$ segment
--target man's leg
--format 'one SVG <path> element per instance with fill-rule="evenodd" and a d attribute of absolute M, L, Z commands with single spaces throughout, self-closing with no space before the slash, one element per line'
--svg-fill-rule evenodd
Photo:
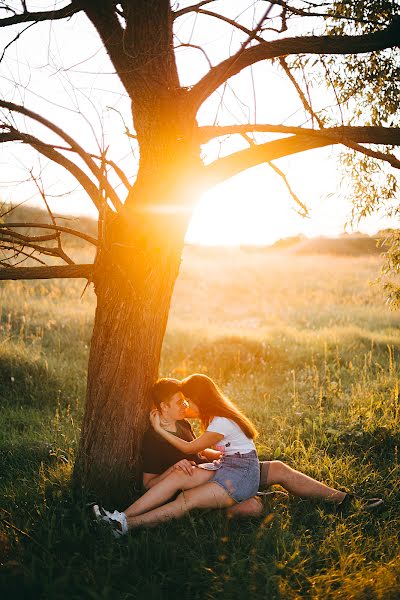
<path fill-rule="evenodd" d="M 185 490 L 205 484 L 213 477 L 215 471 L 209 471 L 199 468 L 194 468 L 191 476 L 179 470 L 174 471 L 167 476 L 163 480 L 156 484 L 123 512 L 128 517 L 132 517 L 149 511 L 165 503 L 172 498 L 175 493 L 181 490 Z"/>
<path fill-rule="evenodd" d="M 294 495 L 304 498 L 316 498 L 331 501 L 339 504 L 345 497 L 346 493 L 330 487 L 302 473 L 291 468 L 287 465 L 280 461 L 267 461 L 260 463 L 261 467 L 260 490 L 271 485 L 278 484 Z"/>
<path fill-rule="evenodd" d="M 135 516 L 127 516 L 128 527 L 131 528 L 142 526 L 147 527 L 151 527 L 163 522 L 183 517 L 189 511 L 195 508 L 224 508 L 233 505 L 235 502 L 220 485 L 210 482 L 183 492 L 173 501 L 143 514 Z"/>

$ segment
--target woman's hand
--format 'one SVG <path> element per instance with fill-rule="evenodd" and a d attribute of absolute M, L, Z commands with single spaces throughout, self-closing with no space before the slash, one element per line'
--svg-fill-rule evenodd
<path fill-rule="evenodd" d="M 182 471 L 186 474 L 190 475 L 190 477 L 193 473 L 195 463 L 194 461 L 190 461 L 186 459 L 182 459 L 182 460 L 176 463 L 173 467 L 174 470 L 178 470 Z"/>
<path fill-rule="evenodd" d="M 161 428 L 160 419 L 160 415 L 158 411 L 158 410 L 155 409 L 150 412 L 150 420 L 151 424 L 155 431 L 159 431 Z"/>

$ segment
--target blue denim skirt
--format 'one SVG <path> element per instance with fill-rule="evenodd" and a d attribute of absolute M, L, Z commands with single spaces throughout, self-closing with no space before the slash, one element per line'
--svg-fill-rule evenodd
<path fill-rule="evenodd" d="M 246 454 L 237 453 L 232 455 L 225 456 L 218 460 L 212 462 L 199 465 L 198 466 L 203 469 L 215 471 L 215 475 L 210 481 L 210 483 L 216 483 L 222 487 L 235 502 L 239 503 L 250 498 L 256 494 L 259 489 L 260 473 L 259 460 L 256 452 L 254 450 Z"/>

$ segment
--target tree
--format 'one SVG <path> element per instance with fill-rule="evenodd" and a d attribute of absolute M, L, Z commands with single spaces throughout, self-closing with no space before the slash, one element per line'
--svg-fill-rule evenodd
<path fill-rule="evenodd" d="M 400 162 L 393 153 L 384 150 L 400 144 L 400 127 L 375 123 L 346 124 L 344 119 L 335 121 L 338 112 L 314 111 L 307 82 L 305 92 L 296 75 L 299 69 L 312 68 L 307 58 L 312 56 L 325 66 L 334 57 L 377 56 L 395 51 L 400 41 L 400 31 L 395 2 L 386 2 L 382 8 L 366 16 L 362 10 L 349 14 L 348 3 L 280 0 L 252 2 L 255 12 L 254 21 L 235 16 L 234 3 L 204 0 L 192 5 L 172 6 L 168 0 L 72 0 L 41 11 L 28 7 L 29 2 L 1 2 L 1 28 L 13 28 L 13 37 L 3 52 L 32 25 L 39 27 L 46 21 L 87 18 L 107 51 L 110 62 L 131 101 L 131 114 L 124 116 L 140 151 L 137 177 L 133 185 L 120 166 L 108 158 L 106 147 L 97 155 L 86 151 L 68 132 L 28 107 L 3 97 L 0 101 L 2 112 L 0 142 L 27 145 L 68 172 L 76 180 L 98 210 L 98 239 L 59 225 L 50 208 L 42 181 L 33 175 L 34 182 L 48 209 L 52 222 L 34 226 L 50 231 L 41 236 L 18 232 L 24 223 L 1 224 L 1 245 L 6 255 L 0 270 L 0 279 L 83 277 L 94 284 L 97 303 L 89 360 L 86 405 L 74 478 L 95 492 L 105 503 L 122 506 L 131 499 L 131 490 L 140 469 L 139 456 L 140 442 L 147 423 L 149 389 L 156 378 L 172 292 L 178 274 L 185 233 L 195 201 L 205 190 L 255 165 L 268 164 L 283 178 L 303 214 L 308 210 L 292 191 L 285 176 L 272 161 L 289 155 L 337 143 L 398 169 Z M 257 123 L 198 125 L 198 111 L 213 94 L 222 93 L 240 72 L 262 61 L 276 61 L 296 91 L 309 120 L 307 126 Z M 177 65 L 177 49 L 184 47 L 201 52 L 208 61 L 205 48 L 177 40 L 173 30 L 181 19 L 217 19 L 240 36 L 236 49 L 210 68 L 192 87 L 182 85 Z M 75 265 L 62 248 L 61 240 L 64 233 L 80 236 L 97 247 L 94 265 Z M 249 146 L 205 164 L 200 150 L 211 140 L 239 134 Z M 44 262 L 39 255 L 60 258 L 65 264 L 15 267 L 16 256 Z M 341 23 L 361 27 L 361 31 L 334 31 Z M 123 185 L 124 196 L 113 183 L 115 175 Z M 40 137 L 25 126 L 28 121 L 35 124 Z M 265 141 L 261 134 L 278 134 L 272 141 Z M 318 28 L 320 32 L 307 34 L 307 27 Z M 297 25 L 299 17 L 304 23 L 300 32 Z"/>

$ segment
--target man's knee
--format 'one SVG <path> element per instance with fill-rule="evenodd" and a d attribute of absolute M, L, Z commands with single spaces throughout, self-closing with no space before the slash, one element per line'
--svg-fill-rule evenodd
<path fill-rule="evenodd" d="M 255 496 L 247 500 L 240 503 L 234 505 L 228 508 L 226 513 L 229 519 L 230 518 L 259 517 L 262 513 L 263 509 L 262 502 L 260 498 Z"/>
<path fill-rule="evenodd" d="M 275 460 L 270 462 L 269 468 L 268 479 L 270 485 L 283 483 L 291 469 L 284 463 L 281 461 Z"/>
<path fill-rule="evenodd" d="M 181 509 L 182 513 L 188 512 L 189 511 L 194 508 L 196 508 L 196 503 L 192 500 L 194 500 L 189 489 L 188 491 L 182 490 L 178 495 L 174 501 L 175 504 Z"/>
<path fill-rule="evenodd" d="M 168 476 L 168 481 L 170 481 L 173 485 L 175 487 L 178 489 L 184 489 L 188 481 L 190 481 L 190 476 L 182 471 L 180 470 L 173 470 Z"/>

